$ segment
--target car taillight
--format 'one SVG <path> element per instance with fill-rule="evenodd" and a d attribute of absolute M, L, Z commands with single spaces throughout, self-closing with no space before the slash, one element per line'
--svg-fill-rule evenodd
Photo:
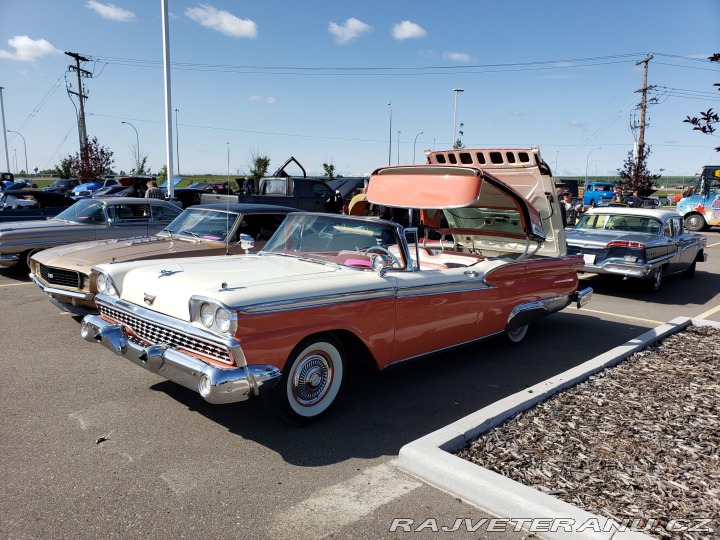
<path fill-rule="evenodd" d="M 616 241 L 612 241 L 606 244 L 606 248 L 618 247 L 629 248 L 634 248 L 645 249 L 646 245 L 642 243 L 638 242 Z"/>

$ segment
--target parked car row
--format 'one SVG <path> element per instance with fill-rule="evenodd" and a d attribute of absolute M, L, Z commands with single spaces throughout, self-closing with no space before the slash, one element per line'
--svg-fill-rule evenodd
<path fill-rule="evenodd" d="M 111 197 L 83 199 L 44 223 L 16 223 L 0 232 L 0 266 L 28 264 L 32 279 L 56 304 L 76 314 L 86 313 L 81 325 L 81 337 L 195 392 L 211 403 L 235 403 L 259 396 L 270 411 L 292 424 L 303 424 L 324 416 L 340 395 L 351 362 L 366 362 L 380 370 L 454 347 L 495 337 L 518 345 L 535 322 L 570 305 L 583 306 L 592 298 L 592 288 L 580 286 L 578 272 L 606 273 L 643 279 L 656 291 L 667 274 L 682 273 L 691 278 L 697 262 L 704 260 L 705 237 L 685 231 L 680 215 L 660 210 L 600 207 L 587 211 L 573 230 L 565 230 L 552 179 L 537 147 L 512 149 L 468 149 L 430 152 L 427 165 L 384 167 L 375 170 L 366 185 L 367 203 L 404 212 L 407 224 L 376 217 L 302 211 L 295 207 L 233 203 L 192 205 L 184 210 L 166 200 Z M 343 201 L 361 185 L 348 181 Z"/>

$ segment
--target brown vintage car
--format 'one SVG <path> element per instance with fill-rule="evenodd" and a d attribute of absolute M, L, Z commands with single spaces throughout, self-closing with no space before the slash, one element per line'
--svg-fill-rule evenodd
<path fill-rule="evenodd" d="M 62 309 L 80 314 L 95 309 L 94 297 L 97 291 L 96 284 L 90 277 L 92 267 L 101 263 L 230 254 L 241 254 L 251 237 L 255 248 L 261 249 L 290 212 L 298 212 L 296 208 L 268 205 L 242 204 L 200 204 L 186 209 L 170 224 L 154 236 L 148 236 L 77 243 L 46 250 L 34 255 L 30 262 L 31 277 Z"/>

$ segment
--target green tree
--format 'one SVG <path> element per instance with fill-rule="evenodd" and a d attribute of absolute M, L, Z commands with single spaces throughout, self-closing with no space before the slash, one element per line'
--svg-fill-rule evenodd
<path fill-rule="evenodd" d="M 248 157 L 248 176 L 252 179 L 253 185 L 253 192 L 257 193 L 259 190 L 259 185 L 260 181 L 267 173 L 270 164 L 270 160 L 267 156 L 261 155 L 258 150 L 251 150 Z"/>
<path fill-rule="evenodd" d="M 147 164 L 148 158 L 147 154 L 141 158 L 141 159 L 138 167 L 131 169 L 130 174 L 141 175 L 147 175 L 151 173 L 151 167 Z M 167 175 L 167 170 L 166 173 Z"/>
<path fill-rule="evenodd" d="M 161 167 L 161 168 L 157 174 L 158 180 L 166 181 L 168 173 L 167 169 L 167 165 L 166 164 Z"/>
<path fill-rule="evenodd" d="M 462 137 L 464 136 L 464 124 L 460 123 L 458 132 L 459 136 L 458 138 L 453 145 L 453 149 L 464 149 L 465 147 L 462 141 Z"/>
<path fill-rule="evenodd" d="M 71 178 L 72 174 L 71 164 L 72 158 L 69 156 L 60 161 L 60 165 L 56 165 L 54 170 L 51 173 L 56 174 L 62 179 L 66 179 Z"/>
<path fill-rule="evenodd" d="M 650 173 L 647 167 L 647 160 L 650 154 L 650 147 L 647 145 L 638 145 L 638 157 L 635 158 L 632 151 L 629 152 L 622 169 L 617 169 L 618 174 L 622 180 L 617 183 L 620 188 L 624 190 L 633 191 L 637 190 L 641 196 L 645 196 L 649 195 L 654 191 L 653 187 L 661 175 Z"/>
<path fill-rule="evenodd" d="M 716 129 L 712 126 L 720 121 L 720 116 L 711 108 L 704 112 L 701 112 L 699 117 L 692 117 L 688 116 L 684 121 L 694 126 L 692 130 L 697 130 L 703 133 L 712 135 Z M 716 53 L 707 59 L 713 62 L 720 62 L 720 53 Z M 720 83 L 716 83 L 715 85 L 720 91 Z M 720 147 L 716 147 L 715 151 L 720 153 Z"/>
<path fill-rule="evenodd" d="M 323 167 L 325 172 L 324 178 L 325 176 L 325 181 L 328 182 L 336 178 L 335 173 L 335 167 L 333 164 L 323 163 Z"/>
<path fill-rule="evenodd" d="M 114 161 L 112 158 L 113 152 L 107 148 L 100 145 L 95 136 L 91 141 L 82 145 L 80 151 L 74 156 L 70 156 L 70 165 L 71 175 L 76 178 L 82 183 L 89 182 L 100 178 L 109 172 Z"/>

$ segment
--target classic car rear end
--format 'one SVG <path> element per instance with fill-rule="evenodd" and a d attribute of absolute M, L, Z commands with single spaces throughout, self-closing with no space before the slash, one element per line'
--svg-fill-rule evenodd
<path fill-rule="evenodd" d="M 322 416 L 337 399 L 350 360 L 367 360 L 380 369 L 487 338 L 505 335 L 512 343 L 522 340 L 530 324 L 573 303 L 579 307 L 590 299 L 591 289 L 578 290 L 577 269 L 582 268 L 582 256 L 541 255 L 547 236 L 541 215 L 523 196 L 494 176 L 472 167 L 417 166 L 378 169 L 371 178 L 368 199 L 373 203 L 412 209 L 421 226 L 404 229 L 400 224 L 368 217 L 321 214 L 291 214 L 259 254 L 170 260 L 151 265 L 138 262 L 102 265 L 94 269 L 100 293 L 95 299 L 101 314 L 83 319 L 82 335 L 145 368 L 196 391 L 211 403 L 236 402 L 261 394 L 267 406 L 291 423 L 304 423 Z M 538 168 L 525 170 L 525 180 L 534 175 L 543 189 Z"/>
<path fill-rule="evenodd" d="M 645 287 L 652 293 L 660 288 L 664 276 L 683 272 L 686 277 L 694 277 L 697 262 L 706 260 L 705 248 L 706 238 L 702 235 L 689 232 L 684 229 L 682 216 L 674 212 L 659 210 L 603 207 L 589 210 L 580 220 L 573 230 L 566 232 L 568 253 L 583 255 L 585 263 L 584 272 L 615 275 L 644 280 Z"/>

